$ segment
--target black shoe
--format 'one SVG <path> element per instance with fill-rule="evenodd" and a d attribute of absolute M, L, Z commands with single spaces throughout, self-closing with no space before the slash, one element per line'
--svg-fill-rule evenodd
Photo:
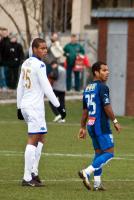
<path fill-rule="evenodd" d="M 32 179 L 33 180 L 41 184 L 42 184 L 42 182 L 39 177 L 37 174 L 37 176 L 33 173 L 31 173 Z"/>
<path fill-rule="evenodd" d="M 41 187 L 43 185 L 34 180 L 29 181 L 25 181 L 23 178 L 22 182 L 22 186 L 26 186 L 35 187 Z"/>

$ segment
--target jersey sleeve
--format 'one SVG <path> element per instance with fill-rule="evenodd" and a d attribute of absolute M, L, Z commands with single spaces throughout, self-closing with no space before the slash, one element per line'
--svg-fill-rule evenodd
<path fill-rule="evenodd" d="M 100 88 L 101 86 L 100 91 L 100 95 L 103 106 L 109 105 L 110 103 L 109 90 L 108 86 L 104 85 L 106 84 L 101 84 Z"/>
<path fill-rule="evenodd" d="M 45 64 L 41 64 L 38 69 L 37 72 L 39 81 L 43 91 L 46 96 L 49 100 L 55 107 L 59 107 L 60 105 L 60 104 L 57 98 L 54 93 L 50 83 L 47 77 L 46 72 L 46 68 Z"/>
<path fill-rule="evenodd" d="M 17 108 L 20 108 L 21 104 L 21 100 L 23 96 L 24 92 L 23 81 L 23 76 L 21 71 L 20 76 L 17 88 Z"/>

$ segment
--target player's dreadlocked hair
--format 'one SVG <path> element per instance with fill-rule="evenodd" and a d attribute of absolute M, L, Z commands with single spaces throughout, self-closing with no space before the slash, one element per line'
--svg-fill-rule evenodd
<path fill-rule="evenodd" d="M 103 65 L 108 65 L 104 62 L 100 61 L 97 62 L 92 65 L 92 72 L 94 77 L 95 75 L 95 71 L 98 71 L 99 72 L 102 64 Z"/>
<path fill-rule="evenodd" d="M 32 50 L 35 46 L 35 48 L 38 48 L 40 43 L 46 43 L 46 41 L 44 39 L 40 38 L 35 38 L 32 43 Z"/>

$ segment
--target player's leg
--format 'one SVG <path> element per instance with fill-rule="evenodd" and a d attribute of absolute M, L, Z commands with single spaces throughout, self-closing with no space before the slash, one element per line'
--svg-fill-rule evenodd
<path fill-rule="evenodd" d="M 103 134 L 99 136 L 98 135 L 97 140 L 100 146 L 100 148 L 102 152 L 100 156 L 99 156 L 95 159 L 94 160 L 92 164 L 92 166 L 96 169 L 94 170 L 100 169 L 104 165 L 113 158 L 114 154 L 114 146 L 113 139 L 111 134 Z"/>
<path fill-rule="evenodd" d="M 105 190 L 104 186 L 103 188 L 101 177 L 102 173 L 102 168 L 99 169 L 95 171 L 94 172 L 94 185 L 93 189 L 94 191 L 99 190 Z"/>
<path fill-rule="evenodd" d="M 98 153 L 97 149 L 95 155 L 93 162 L 92 161 L 92 165 L 95 169 L 94 174 L 94 185 L 93 190 L 96 191 L 101 190 L 105 190 L 104 185 L 103 187 L 101 177 L 102 173 L 102 169 L 103 165 L 104 165 L 111 159 L 113 155 L 111 156 L 104 154 L 104 152 Z"/>
<path fill-rule="evenodd" d="M 41 186 L 41 185 L 37 183 L 37 182 L 32 179 L 32 175 L 31 175 L 34 162 L 35 162 L 36 146 L 38 142 L 38 134 L 33 134 L 35 135 L 29 135 L 28 138 L 28 142 L 26 146 L 25 153 L 25 160 L 24 175 L 22 183 L 22 186 Z"/>
<path fill-rule="evenodd" d="M 33 166 L 36 160 L 36 152 L 38 144 L 38 143 L 40 140 L 41 135 L 47 132 L 46 123 L 45 125 L 44 116 L 44 112 L 42 111 L 38 113 L 36 110 L 30 108 L 28 109 L 22 109 L 22 113 L 26 122 L 27 122 L 28 126 L 28 140 L 27 145 L 25 151 L 25 161 L 24 174 L 24 178 L 22 184 L 22 185 L 27 186 L 32 186 L 34 185 L 28 185 L 32 182 L 36 183 L 35 184 L 34 186 L 40 186 L 42 185 L 40 184 L 34 180 L 33 179 L 31 173 L 32 175 L 32 172 Z M 41 117 L 41 122 L 39 121 L 40 119 Z M 42 122 L 42 118 L 43 120 L 43 125 Z M 42 150 L 42 146 L 40 149 Z"/>
<path fill-rule="evenodd" d="M 59 122 L 57 121 L 61 120 L 61 116 L 56 107 L 50 102 L 49 103 L 51 108 L 55 116 L 55 119 L 54 117 L 53 122 Z M 59 99 L 59 94 L 57 90 L 53 90 L 57 98 Z"/>
<path fill-rule="evenodd" d="M 96 141 L 98 144 L 98 146 L 99 148 L 96 149 L 95 146 L 97 147 L 95 144 L 95 142 L 94 144 L 95 152 L 99 155 L 96 155 L 91 165 L 85 169 L 85 171 L 87 175 L 91 175 L 92 172 L 94 172 L 94 180 L 95 178 L 94 186 L 94 190 L 104 190 L 104 189 L 101 183 L 101 176 L 102 170 L 103 165 L 107 164 L 113 157 L 114 155 L 114 145 L 113 140 L 111 136 L 112 135 L 107 134 L 103 134 L 98 137 L 96 137 Z M 94 142 L 94 140 L 92 141 Z"/>
<path fill-rule="evenodd" d="M 70 91 L 72 88 L 72 67 L 69 67 L 68 65 L 67 69 L 66 73 L 67 71 L 66 79 L 67 91 Z"/>
<path fill-rule="evenodd" d="M 74 71 L 75 83 L 75 91 L 80 91 L 80 73 L 81 72 L 77 71 L 75 73 Z"/>
<path fill-rule="evenodd" d="M 39 164 L 41 156 L 42 149 L 44 145 L 44 141 L 45 137 L 44 139 L 44 134 L 40 134 L 39 137 L 40 135 L 38 142 L 35 153 L 35 160 L 33 164 L 32 171 L 32 178 L 40 183 L 41 183 L 41 181 L 39 177 L 39 172 L 38 167 L 39 169 Z"/>
<path fill-rule="evenodd" d="M 63 91 L 64 92 L 60 91 L 57 91 L 57 94 L 61 107 L 65 109 L 65 92 Z M 65 119 L 61 119 L 57 122 L 62 123 L 66 122 L 65 121 Z"/>
<path fill-rule="evenodd" d="M 94 171 L 94 191 L 97 187 L 98 188 L 102 190 L 106 190 L 105 189 L 102 185 L 101 182 L 102 182 L 101 179 L 102 172 L 102 168 L 98 168 L 100 169 Z M 101 157 L 102 151 L 101 153 L 99 149 L 98 151 L 96 150 L 94 158 L 92 162 L 93 163 L 100 155 Z M 102 187 L 100 187 L 98 186 L 100 186 Z"/>
<path fill-rule="evenodd" d="M 44 110 L 43 112 L 41 108 L 40 110 L 37 110 L 36 113 L 36 127 L 34 127 L 34 129 L 37 133 L 38 131 L 38 140 L 35 153 L 35 158 L 32 168 L 32 176 L 33 180 L 35 180 L 40 183 L 41 183 L 41 181 L 39 177 L 39 169 L 38 171 L 40 159 L 41 157 L 42 149 L 44 145 L 45 136 L 47 133 L 47 129 L 45 120 L 44 115 Z"/>
<path fill-rule="evenodd" d="M 92 165 L 91 163 L 88 167 L 80 171 L 79 174 L 80 178 L 84 179 L 83 180 L 83 182 L 87 189 L 89 190 L 91 189 L 90 178 L 91 175 L 95 170 Z M 96 137 L 94 133 L 94 130 L 90 130 L 89 134 L 91 138 L 94 149 L 98 149 L 98 153 L 101 153 L 101 150 L 99 150 L 100 148 L 99 144 Z"/>

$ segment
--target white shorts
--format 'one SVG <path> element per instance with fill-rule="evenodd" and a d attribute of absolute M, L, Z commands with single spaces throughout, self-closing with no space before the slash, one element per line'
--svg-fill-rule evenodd
<path fill-rule="evenodd" d="M 47 132 L 46 122 L 45 121 L 44 110 L 31 107 L 32 108 L 23 108 L 21 109 L 23 117 L 24 117 L 26 124 L 27 122 L 28 128 L 28 134 L 46 134 Z"/>

